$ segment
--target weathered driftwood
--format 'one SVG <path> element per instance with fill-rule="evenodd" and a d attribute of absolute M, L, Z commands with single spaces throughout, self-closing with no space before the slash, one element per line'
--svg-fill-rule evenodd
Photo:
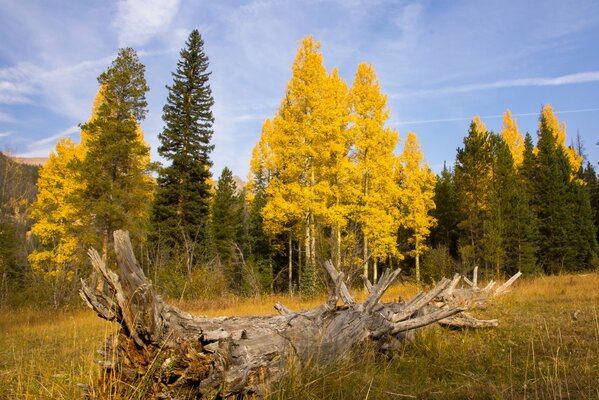
<path fill-rule="evenodd" d="M 427 293 L 420 292 L 409 301 L 384 304 L 379 300 L 399 274 L 399 270 L 385 272 L 375 286 L 365 281 L 369 294 L 364 302 L 358 304 L 345 284 L 343 273 L 336 270 L 329 261 L 325 264 L 334 288 L 326 303 L 316 308 L 304 311 L 293 311 L 280 304 L 274 306 L 280 315 L 261 317 L 227 317 L 211 318 L 191 315 L 165 303 L 156 293 L 136 262 L 127 232 L 118 231 L 114 234 L 117 268 L 114 272 L 106 267 L 95 249 L 88 251 L 95 271 L 87 281 L 82 281 L 81 297 L 101 318 L 121 324 L 119 333 L 109 338 L 101 350 L 106 379 L 117 379 L 131 385 L 142 385 L 145 392 L 157 398 L 193 398 L 218 394 L 223 397 L 252 393 L 260 395 L 289 368 L 312 362 L 330 362 L 346 356 L 356 347 L 367 343 L 380 350 L 392 348 L 394 343 L 416 329 L 435 323 L 457 328 L 495 326 L 497 321 L 483 321 L 463 312 L 479 305 L 496 294 L 505 292 L 515 278 L 494 291 L 490 285 L 480 290 L 475 284 L 458 290 L 459 274 L 451 280 L 444 279 Z"/>

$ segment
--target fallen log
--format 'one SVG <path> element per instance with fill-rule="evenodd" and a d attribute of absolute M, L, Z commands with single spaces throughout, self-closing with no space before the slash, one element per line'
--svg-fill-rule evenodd
<path fill-rule="evenodd" d="M 300 367 L 312 362 L 327 363 L 346 357 L 358 346 L 368 344 L 379 350 L 392 349 L 395 342 L 417 329 L 436 323 L 455 328 L 497 326 L 497 320 L 483 321 L 462 312 L 473 308 L 497 294 L 505 293 L 509 285 L 503 284 L 497 293 L 488 286 L 480 290 L 474 285 L 468 288 L 456 289 L 461 277 L 457 274 L 452 280 L 443 279 L 427 293 L 421 292 L 408 301 L 382 304 L 380 299 L 399 274 L 401 270 L 385 271 L 376 285 L 366 282 L 369 294 L 362 303 L 357 303 L 345 284 L 343 273 L 336 270 L 330 261 L 324 264 L 333 282 L 333 290 L 324 305 L 306 311 L 293 311 L 280 304 L 274 306 L 280 315 L 255 317 L 226 317 L 212 318 L 191 315 L 168 304 L 157 294 L 137 263 L 127 232 L 116 231 L 114 237 L 117 266 L 115 272 L 107 267 L 96 250 L 90 249 L 89 254 L 93 267 L 92 275 L 82 283 L 81 297 L 100 317 L 120 324 L 120 332 L 108 338 L 101 350 L 104 378 L 124 383 L 128 387 L 137 387 L 144 397 L 175 398 L 227 397 L 248 394 L 263 395 L 291 366 Z"/>

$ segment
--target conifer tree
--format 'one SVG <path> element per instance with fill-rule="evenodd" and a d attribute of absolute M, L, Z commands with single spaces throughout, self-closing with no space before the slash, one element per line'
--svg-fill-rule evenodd
<path fill-rule="evenodd" d="M 492 180 L 489 190 L 489 210 L 486 218 L 485 257 L 494 268 L 496 275 L 512 274 L 518 271 L 534 272 L 535 266 L 536 236 L 536 220 L 528 199 L 526 188 L 517 173 L 509 144 L 501 137 L 497 135 L 491 135 L 493 146 L 493 163 Z"/>
<path fill-rule="evenodd" d="M 540 236 L 539 247 L 539 260 L 545 271 L 551 273 L 589 268 L 596 251 L 596 238 L 590 201 L 588 193 L 584 188 L 580 173 L 580 164 L 582 157 L 572 148 L 565 146 L 565 124 L 559 125 L 550 106 L 545 106 L 542 111 L 539 126 L 537 165 L 535 179 L 535 203 L 538 215 Z"/>
<path fill-rule="evenodd" d="M 212 228 L 214 244 L 217 256 L 221 264 L 227 272 L 233 289 L 240 292 L 242 283 L 242 265 L 239 261 L 239 252 L 241 251 L 243 231 L 243 198 L 238 192 L 231 170 L 225 167 L 222 172 L 219 178 L 213 205 L 212 206 Z"/>
<path fill-rule="evenodd" d="M 475 117 L 470 125 L 469 133 L 464 139 L 464 147 L 457 150 L 456 163 L 454 173 L 461 217 L 458 225 L 462 233 L 460 240 L 460 249 L 464 261 L 473 266 L 477 265 L 482 266 L 484 261 L 483 254 L 483 243 L 485 235 L 485 227 L 484 223 L 489 206 L 488 201 L 488 196 L 492 175 L 492 148 L 486 128 L 479 118 Z"/>
<path fill-rule="evenodd" d="M 415 259 L 415 267 L 416 281 L 420 283 L 420 256 L 427 248 L 426 241 L 430 233 L 430 228 L 437 223 L 431 212 L 435 207 L 433 199 L 436 177 L 426 164 L 416 136 L 413 132 L 409 132 L 404 146 L 404 150 L 400 156 L 401 168 L 401 181 L 402 194 L 401 199 L 402 225 L 411 232 L 408 241 L 412 246 L 410 253 Z"/>
<path fill-rule="evenodd" d="M 538 150 L 535 177 L 535 203 L 538 215 L 540 239 L 539 246 L 539 261 L 545 272 L 553 273 L 569 269 L 574 257 L 575 251 L 572 247 L 569 235 L 573 230 L 573 223 L 572 216 L 569 211 L 568 200 L 568 187 L 570 179 L 571 168 L 566 155 L 558 141 L 558 136 L 555 130 L 557 125 L 543 113 L 540 120 L 539 140 L 537 146 Z"/>
<path fill-rule="evenodd" d="M 596 173 L 595 169 L 591 163 L 587 162 L 586 166 L 582 174 L 582 178 L 586 185 L 586 188 L 590 199 L 590 203 L 594 218 L 593 220 L 597 236 L 597 240 L 599 241 L 599 180 Z"/>
<path fill-rule="evenodd" d="M 433 200 L 435 204 L 435 208 L 430 212 L 438 222 L 431 230 L 431 241 L 434 246 L 446 246 L 450 254 L 454 257 L 458 257 L 458 226 L 459 219 L 458 202 L 453 173 L 444 162 L 444 167 L 436 182 Z"/>
<path fill-rule="evenodd" d="M 210 143 L 213 133 L 212 127 L 214 120 L 211 109 L 214 103 L 209 83 L 208 58 L 204 52 L 204 43 L 198 30 L 193 30 L 186 41 L 185 47 L 181 50 L 176 72 L 172 73 L 173 77 L 173 85 L 167 87 L 169 91 L 166 104 L 163 109 L 163 118 L 165 126 L 159 137 L 161 143 L 157 152 L 171 164 L 159 170 L 158 189 L 152 212 L 153 233 L 154 239 L 158 238 L 174 251 L 185 247 L 187 251 L 187 263 L 198 254 L 200 249 L 207 249 L 207 237 L 206 232 L 209 212 L 210 196 L 211 162 L 209 156 L 214 147 Z"/>
<path fill-rule="evenodd" d="M 149 89 L 144 76 L 145 68 L 132 48 L 120 49 L 116 58 L 108 69 L 98 77 L 101 88 L 101 96 L 97 96 L 97 110 L 94 117 L 81 127 L 85 133 L 85 156 L 82 161 L 81 177 L 85 184 L 84 200 L 86 210 L 92 217 L 92 223 L 98 235 L 102 237 L 103 256 L 106 258 L 113 231 L 117 229 L 127 229 L 135 236 L 141 237 L 145 231 L 149 210 L 148 205 L 152 198 L 153 180 L 149 174 L 149 147 L 145 144 L 139 122 L 144 119 L 147 109 L 145 94 Z"/>

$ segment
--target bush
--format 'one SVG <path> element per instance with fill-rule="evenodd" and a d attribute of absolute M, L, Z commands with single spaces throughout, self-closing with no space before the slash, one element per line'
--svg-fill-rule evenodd
<path fill-rule="evenodd" d="M 449 277 L 458 271 L 458 265 L 451 255 L 447 246 L 441 244 L 440 246 L 430 249 L 423 255 L 422 259 L 421 274 L 423 282 L 430 283 L 434 283 L 445 277 Z"/>

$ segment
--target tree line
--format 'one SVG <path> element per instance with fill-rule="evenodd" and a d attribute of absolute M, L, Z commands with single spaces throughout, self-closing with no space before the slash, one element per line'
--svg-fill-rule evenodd
<path fill-rule="evenodd" d="M 442 275 L 477 266 L 488 275 L 498 276 L 520 270 L 530 273 L 555 273 L 596 267 L 599 185 L 591 163 L 583 164 L 582 147 L 567 146 L 565 125 L 560 125 L 549 105 L 542 109 L 536 146 L 530 134 L 522 135 L 508 110 L 500 134 L 488 131 L 480 119 L 475 117 L 453 164 L 436 176 L 426 163 L 416 135 L 410 131 L 401 150 L 397 131 L 388 126 L 389 109 L 372 65 L 359 64 L 351 87 L 340 77 L 337 69 L 325 70 L 319 44 L 311 37 L 303 38 L 292 66 L 292 75 L 276 114 L 264 122 L 259 140 L 252 153 L 248 184 L 240 188 L 227 167 L 215 183 L 211 170 L 213 123 L 209 62 L 200 33 L 194 29 L 182 49 L 163 110 L 163 125 L 158 152 L 166 163 L 153 163 L 140 124 L 147 112 L 145 68 L 132 48 L 121 49 L 109 68 L 98 77 L 99 89 L 94 101 L 90 120 L 81 125 L 81 141 L 62 138 L 37 177 L 37 186 L 18 187 L 18 179 L 0 181 L 12 194 L 3 189 L 0 239 L 4 244 L 1 258 L 3 297 L 35 287 L 41 298 L 57 306 L 71 301 L 89 269 L 86 252 L 90 246 L 100 249 L 104 262 L 112 263 L 112 232 L 120 228 L 130 231 L 140 263 L 157 287 L 172 297 L 215 297 L 225 292 L 247 295 L 278 291 L 312 294 L 327 285 L 321 262 L 330 258 L 352 284 L 361 285 L 362 277 L 375 281 L 383 268 L 402 268 L 417 281 L 434 281 Z M 1 159 L 6 178 L 15 164 L 5 157 Z M 38 174 L 21 166 L 21 173 Z"/>

